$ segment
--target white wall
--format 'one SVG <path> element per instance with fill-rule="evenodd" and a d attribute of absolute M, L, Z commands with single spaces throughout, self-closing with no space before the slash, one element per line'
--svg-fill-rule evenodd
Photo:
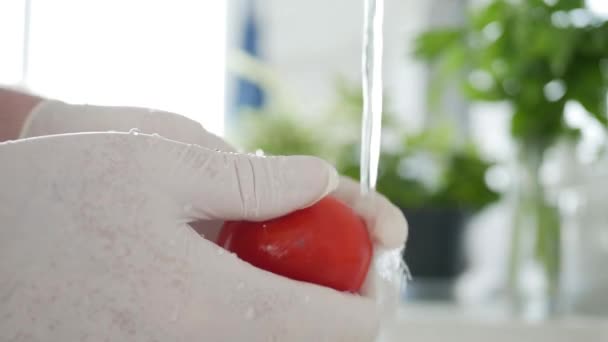
<path fill-rule="evenodd" d="M 297 99 L 302 111 L 307 114 L 313 114 L 323 110 L 332 99 L 335 76 L 341 75 L 355 82 L 360 82 L 363 14 L 363 1 L 341 0 L 310 0 L 306 1 L 294 0 L 259 0 L 261 18 L 264 22 L 264 45 L 267 58 L 278 71 L 279 75 L 292 96 Z M 427 23 L 428 11 L 426 1 L 406 0 L 386 0 L 385 9 L 385 86 L 393 104 L 400 113 L 406 113 L 410 123 L 416 125 L 424 110 L 424 86 L 425 72 L 421 66 L 412 62 L 408 57 L 411 37 Z"/>

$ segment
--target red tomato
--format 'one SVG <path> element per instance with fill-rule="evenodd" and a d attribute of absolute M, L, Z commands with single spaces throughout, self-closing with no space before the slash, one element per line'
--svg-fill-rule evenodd
<path fill-rule="evenodd" d="M 242 259 L 262 269 L 293 279 L 317 284 L 333 288 L 340 291 L 358 292 L 367 274 L 372 254 L 372 247 L 365 224 L 351 209 L 334 198 L 326 197 L 314 205 L 279 218 L 263 222 L 226 222 L 219 235 L 218 244 L 235 253 Z"/>

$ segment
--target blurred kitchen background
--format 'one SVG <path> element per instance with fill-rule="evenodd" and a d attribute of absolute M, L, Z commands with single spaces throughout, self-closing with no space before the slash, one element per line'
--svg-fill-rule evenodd
<path fill-rule="evenodd" d="M 378 190 L 388 196 L 408 217 L 411 233 L 403 256 L 413 274 L 402 297 L 406 318 L 418 313 L 486 319 L 515 317 L 530 321 L 570 316 L 605 317 L 608 313 L 608 237 L 606 128 L 608 71 L 608 1 L 604 0 L 386 0 L 384 68 L 385 112 Z M 174 0 L 1 0 L 0 5 L 0 83 L 71 102 L 152 107 L 185 114 L 247 151 L 269 154 L 314 154 L 332 161 L 342 173 L 358 178 L 361 101 L 361 58 L 363 2 L 348 0 L 246 0 L 214 1 Z"/>

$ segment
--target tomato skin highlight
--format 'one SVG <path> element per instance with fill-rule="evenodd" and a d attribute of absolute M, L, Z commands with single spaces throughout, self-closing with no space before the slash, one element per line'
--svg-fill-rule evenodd
<path fill-rule="evenodd" d="M 275 219 L 261 222 L 234 221 L 226 222 L 219 233 L 218 244 L 228 250 L 235 253 L 243 260 L 257 267 L 296 280 L 303 281 L 325 286 L 341 291 L 356 293 L 360 290 L 368 271 L 372 256 L 372 245 L 364 222 L 352 209 L 333 197 L 325 197 L 312 206 Z"/>

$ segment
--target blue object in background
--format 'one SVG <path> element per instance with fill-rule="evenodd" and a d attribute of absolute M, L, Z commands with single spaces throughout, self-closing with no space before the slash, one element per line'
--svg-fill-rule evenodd
<path fill-rule="evenodd" d="M 262 88 L 255 83 L 240 77 L 236 76 L 234 97 L 230 102 L 230 107 L 229 116 L 233 119 L 237 118 L 240 112 L 246 109 L 258 109 L 264 106 L 266 96 Z M 252 57 L 261 58 L 259 45 L 260 35 L 258 20 L 255 9 L 255 0 L 248 0 L 246 4 L 245 14 L 243 18 L 243 23 L 241 31 L 240 44 L 240 49 Z"/>

